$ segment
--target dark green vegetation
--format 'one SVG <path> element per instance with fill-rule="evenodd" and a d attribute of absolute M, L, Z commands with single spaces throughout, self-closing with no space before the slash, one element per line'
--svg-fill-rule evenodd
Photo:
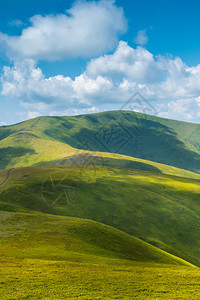
<path fill-rule="evenodd" d="M 163 119 L 132 112 L 108 112 L 98 114 L 70 117 L 41 117 L 11 126 L 0 127 L 0 205 L 0 299 L 199 299 L 200 253 L 199 233 L 200 229 L 200 146 L 199 142 L 200 125 Z"/>

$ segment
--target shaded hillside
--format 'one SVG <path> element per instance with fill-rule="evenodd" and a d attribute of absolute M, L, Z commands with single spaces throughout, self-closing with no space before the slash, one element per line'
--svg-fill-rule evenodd
<path fill-rule="evenodd" d="M 77 172 L 76 167 L 54 167 L 40 167 L 20 168 L 9 171 L 0 171 L 0 178 L 2 183 L 0 197 L 0 209 L 5 211 L 22 212 L 30 212 L 37 211 L 54 214 L 91 219 L 112 226 L 132 235 L 144 240 L 170 253 L 180 257 L 196 265 L 200 265 L 200 244 L 199 240 L 200 220 L 200 204 L 199 200 L 200 190 L 200 181 L 137 170 L 118 169 L 107 167 L 94 169 L 90 166 L 81 173 Z"/>
<path fill-rule="evenodd" d="M 62 142 L 76 148 L 95 151 L 100 151 L 121 154 L 144 159 L 161 163 L 196 172 L 200 172 L 200 125 L 164 119 L 156 117 L 133 112 L 123 111 L 114 111 L 95 114 L 70 117 L 42 117 L 30 120 L 16 125 L 3 127 L 0 128 L 0 136 L 2 140 L 11 135 L 19 131 L 23 133 L 31 134 L 42 139 Z M 3 146 L 6 148 L 6 141 Z"/>
<path fill-rule="evenodd" d="M 136 169 L 185 177 L 200 179 L 200 175 L 192 172 L 161 164 L 118 154 L 113 154 L 109 152 L 102 152 L 88 151 L 76 149 L 64 143 L 40 138 L 38 138 L 29 131 L 20 131 L 15 133 L 14 133 L 0 141 L 0 169 L 39 165 L 75 165 L 78 169 L 82 169 L 89 165 L 110 166 L 121 168 Z"/>

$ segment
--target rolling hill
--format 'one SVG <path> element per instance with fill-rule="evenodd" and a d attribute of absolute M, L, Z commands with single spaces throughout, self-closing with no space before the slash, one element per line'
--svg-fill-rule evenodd
<path fill-rule="evenodd" d="M 56 216 L 34 212 L 30 213 L 17 213 L 1 212 L 0 246 L 1 251 L 0 268 L 0 295 L 1 299 L 81 299 L 128 299 L 132 298 L 149 299 L 153 297 L 162 297 L 162 299 L 171 299 L 175 296 L 198 296 L 198 287 L 199 269 L 186 262 L 136 238 L 111 227 L 89 220 Z"/>
<path fill-rule="evenodd" d="M 199 125 L 163 119 L 159 118 L 132 112 L 108 112 L 104 113 L 80 116 L 74 117 L 41 117 L 10 126 L 6 126 L 0 127 L 0 169 L 39 165 L 86 165 L 91 164 L 144 170 L 185 177 L 198 179 L 199 175 L 194 174 L 194 172 L 199 172 L 199 150 L 197 141 Z M 165 134 L 164 125 L 167 129 Z"/>
<path fill-rule="evenodd" d="M 14 136 L 14 139 L 20 140 L 20 135 L 24 140 L 24 134 L 27 138 L 36 137 L 44 140 L 61 142 L 75 148 L 94 151 L 116 153 L 169 165 L 179 168 L 189 170 L 195 172 L 200 172 L 200 125 L 189 123 L 165 119 L 157 117 L 129 111 L 114 111 L 108 112 L 70 117 L 40 117 L 33 119 L 14 125 L 0 127 L 0 145 L 2 153 L 1 157 L 3 157 L 5 152 L 15 153 L 17 145 L 8 146 L 10 139 L 5 139 Z M 31 149 L 19 149 L 19 156 L 22 155 L 23 151 L 31 153 Z M 1 169 L 6 165 L 0 164 Z"/>
<path fill-rule="evenodd" d="M 62 260 L 74 260 L 70 256 L 70 252 L 74 253 L 74 259 L 76 262 L 76 256 L 82 255 L 83 261 L 91 260 L 95 260 L 94 256 L 116 259 L 125 259 L 142 262 L 147 262 L 191 266 L 189 263 L 165 252 L 145 242 L 109 226 L 89 220 L 40 214 L 11 213 L 3 214 L 1 211 L 1 218 L 2 224 L 0 234 L 2 238 L 0 242 L 1 244 L 1 253 L 5 253 L 6 257 L 21 259 L 28 258 L 41 259 Z M 15 223 L 15 227 L 10 225 Z M 43 224 L 42 228 L 39 224 Z"/>
<path fill-rule="evenodd" d="M 55 141 L 47 140 L 35 137 L 32 134 L 24 132 L 17 132 L 0 141 L 0 169 L 40 165 L 75 165 L 78 167 L 86 167 L 90 165 L 110 166 L 122 168 L 138 169 L 143 170 L 190 178 L 199 179 L 200 175 L 189 171 L 145 160 L 123 155 L 103 152 L 80 150 L 63 143 Z"/>
<path fill-rule="evenodd" d="M 80 173 L 75 167 L 66 166 L 17 168 L 0 172 L 0 178 L 2 183 L 0 187 L 0 208 L 2 211 L 23 212 L 40 212 L 89 219 L 109 225 L 145 241 L 198 266 L 200 265 L 200 244 L 198 239 L 200 226 L 200 205 L 199 201 L 200 187 L 200 180 L 184 178 L 146 171 L 123 169 L 119 169 L 108 167 L 89 167 Z"/>

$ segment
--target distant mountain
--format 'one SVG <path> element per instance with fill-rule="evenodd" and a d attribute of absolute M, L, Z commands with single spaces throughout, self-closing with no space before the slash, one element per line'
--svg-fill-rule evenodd
<path fill-rule="evenodd" d="M 13 166 L 8 163 L 13 156 L 19 161 L 22 156 L 27 158 L 26 164 L 30 165 L 33 157 L 33 164 L 41 164 L 44 159 L 41 154 L 41 151 L 48 153 L 49 160 L 55 161 L 61 159 L 60 163 L 63 164 L 63 158 L 68 157 L 73 148 L 110 153 L 115 153 L 160 163 L 195 172 L 200 173 L 200 125 L 189 123 L 165 119 L 157 117 L 129 111 L 113 111 L 94 114 L 69 117 L 41 117 L 33 119 L 15 125 L 0 127 L 0 168 L 5 168 Z M 62 144 L 54 144 L 49 142 L 61 142 Z M 63 143 L 68 146 L 65 150 Z M 51 151 L 46 151 L 51 148 Z"/>

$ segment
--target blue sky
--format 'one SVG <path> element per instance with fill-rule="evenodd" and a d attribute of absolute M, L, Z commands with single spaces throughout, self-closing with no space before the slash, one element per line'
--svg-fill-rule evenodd
<path fill-rule="evenodd" d="M 199 1 L 164 0 L 160 1 L 156 0 L 115 1 L 107 0 L 95 1 L 29 0 L 8 0 L 0 2 L 0 70 L 1 74 L 0 89 L 0 124 L 10 124 L 40 115 L 69 115 L 102 111 L 113 109 L 120 109 L 123 105 L 134 93 L 139 92 L 154 109 L 148 113 L 156 111 L 159 116 L 200 123 L 200 20 L 199 16 L 200 6 Z M 135 104 L 135 109 L 144 111 L 145 107 L 139 108 Z"/>

